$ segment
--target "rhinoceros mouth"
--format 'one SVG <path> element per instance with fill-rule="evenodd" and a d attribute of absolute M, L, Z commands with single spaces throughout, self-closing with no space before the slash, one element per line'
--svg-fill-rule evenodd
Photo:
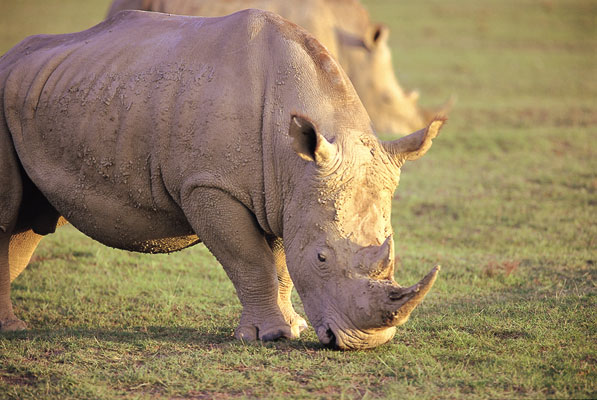
<path fill-rule="evenodd" d="M 360 341 L 358 337 L 359 336 L 357 332 L 350 329 L 347 331 L 336 326 L 332 322 L 322 325 L 317 331 L 318 337 L 321 343 L 327 348 L 335 350 L 349 350 L 369 347 Z M 356 332 L 356 336 L 352 334 Z"/>
<path fill-rule="evenodd" d="M 360 350 L 372 348 L 387 342 L 394 336 L 395 327 L 382 328 L 371 330 L 366 329 L 364 330 L 352 328 L 347 328 L 343 329 L 338 327 L 332 323 L 326 323 L 315 329 L 320 342 L 326 347 L 335 350 Z"/>

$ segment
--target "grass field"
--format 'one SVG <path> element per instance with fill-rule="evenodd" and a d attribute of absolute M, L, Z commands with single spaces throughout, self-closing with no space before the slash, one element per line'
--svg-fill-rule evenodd
<path fill-rule="evenodd" d="M 391 26 L 394 60 L 402 85 L 420 89 L 422 101 L 430 106 L 455 93 L 459 100 L 446 127 L 426 157 L 404 167 L 393 210 L 396 250 L 402 261 L 395 278 L 402 284 L 412 284 L 437 262 L 444 268 L 433 290 L 392 342 L 371 351 L 341 352 L 324 349 L 311 329 L 299 340 L 262 344 L 243 344 L 231 338 L 241 307 L 223 270 L 202 245 L 171 255 L 149 256 L 108 249 L 67 226 L 43 240 L 32 263 L 13 284 L 12 298 L 18 315 L 31 326 L 28 332 L 0 336 L 0 398 L 416 398 L 596 398 L 597 392 L 597 5 L 593 0 L 433 0 L 415 1 L 371 0 L 366 2 L 374 18 Z M 106 10 L 108 1 L 31 1 L 0 2 L 0 54 L 29 34 L 76 31 L 100 21 Z"/>

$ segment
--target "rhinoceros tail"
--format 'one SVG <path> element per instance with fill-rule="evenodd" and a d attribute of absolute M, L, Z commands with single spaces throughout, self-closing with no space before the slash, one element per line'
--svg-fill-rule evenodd
<path fill-rule="evenodd" d="M 3 107 L 0 107 L 0 231 L 4 233 L 13 227 L 17 220 L 22 197 L 22 180 L 20 168 L 17 156 L 7 124 L 4 114 Z M 4 90 L 0 90 L 0 95 L 3 91 Z"/>

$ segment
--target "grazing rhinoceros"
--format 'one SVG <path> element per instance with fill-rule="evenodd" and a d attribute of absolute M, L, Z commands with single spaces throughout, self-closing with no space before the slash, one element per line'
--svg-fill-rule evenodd
<path fill-rule="evenodd" d="M 372 23 L 367 12 L 357 0 L 202 0 L 114 0 L 107 16 L 125 9 L 135 9 L 185 15 L 204 16 L 221 16 L 249 8 L 256 8 L 274 12 L 306 29 L 322 43 L 338 61 L 350 79 L 378 132 L 404 134 L 422 128 L 437 115 L 447 113 L 452 104 L 451 100 L 443 106 L 433 110 L 422 109 L 417 103 L 418 91 L 405 93 L 397 81 L 393 69 L 390 50 L 387 41 L 390 32 L 384 25 Z"/>
<path fill-rule="evenodd" d="M 345 74 L 322 45 L 304 30 L 274 14 L 256 10 L 245 10 L 223 18 L 203 18 L 125 11 L 88 30 L 73 34 L 32 36 L 0 58 L 0 288 L 0 322 L 2 330 L 23 329 L 25 324 L 14 316 L 10 299 L 10 283 L 26 266 L 42 235 L 53 232 L 63 217 L 82 232 L 108 246 L 147 253 L 173 252 L 202 241 L 222 264 L 235 287 L 243 309 L 235 337 L 248 340 L 298 337 L 307 324 L 294 310 L 289 297 L 294 283 L 321 342 L 343 348 L 368 348 L 387 342 L 434 283 L 437 267 L 419 283 L 406 289 L 394 283 L 392 229 L 390 223 L 391 199 L 398 182 L 401 164 L 425 154 L 443 121 L 433 121 L 428 128 L 390 142 L 380 142 L 373 133 L 369 117 Z"/>

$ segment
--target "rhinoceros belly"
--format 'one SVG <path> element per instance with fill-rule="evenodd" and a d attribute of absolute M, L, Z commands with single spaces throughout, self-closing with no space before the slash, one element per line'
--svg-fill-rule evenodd
<path fill-rule="evenodd" d="M 147 253 L 167 253 L 180 250 L 199 242 L 199 238 L 195 234 L 181 211 L 175 208 L 161 209 L 152 204 L 143 204 L 139 202 L 132 202 L 130 197 L 120 195 L 113 185 L 98 185 L 91 189 L 77 188 L 78 181 L 63 179 L 53 184 L 45 184 L 44 194 L 54 206 L 69 222 L 86 235 L 108 246 L 125 250 Z"/>
<path fill-rule="evenodd" d="M 140 151 L 124 150 L 126 140 L 111 142 L 107 134 L 103 146 L 93 143 L 102 139 L 72 138 L 69 146 L 56 146 L 56 136 L 51 140 L 44 139 L 43 134 L 31 135 L 26 151 L 30 154 L 26 168 L 27 173 L 49 202 L 75 227 L 92 238 L 111 247 L 134 251 L 154 253 L 172 252 L 189 246 L 199 241 L 183 212 L 170 195 L 164 183 L 159 166 L 152 161 L 151 153 L 141 144 L 129 147 Z"/>
<path fill-rule="evenodd" d="M 109 246 L 128 250 L 154 253 L 175 251 L 196 243 L 198 239 L 166 185 L 161 166 L 167 153 L 170 124 L 163 122 L 161 112 L 165 107 L 161 101 L 150 101 L 155 84 L 150 88 L 146 85 L 126 85 L 133 79 L 130 74 L 114 75 L 84 70 L 72 75 L 52 73 L 44 82 L 44 90 L 37 96 L 26 95 L 24 105 L 14 107 L 17 118 L 10 119 L 9 123 L 19 158 L 28 176 L 58 212 L 83 233 Z M 37 75 L 29 87 L 37 87 Z M 14 79 L 10 84 L 19 83 L 27 79 Z"/>

